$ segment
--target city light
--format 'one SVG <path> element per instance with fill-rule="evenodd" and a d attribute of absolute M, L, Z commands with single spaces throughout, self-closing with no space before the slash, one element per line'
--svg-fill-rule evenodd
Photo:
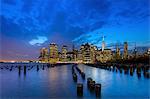
<path fill-rule="evenodd" d="M 150 99 L 150 0 L 0 0 L 0 99 Z"/>

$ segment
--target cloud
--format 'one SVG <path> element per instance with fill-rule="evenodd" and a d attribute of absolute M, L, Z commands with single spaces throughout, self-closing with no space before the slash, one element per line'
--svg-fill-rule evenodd
<path fill-rule="evenodd" d="M 1 5 L 1 9 L 0 13 L 1 23 L 2 24 L 1 29 L 2 35 L 11 38 L 9 41 L 10 42 L 12 38 L 17 40 L 20 44 L 21 39 L 23 42 L 19 45 L 23 45 L 25 41 L 28 46 L 33 45 L 39 46 L 44 43 L 45 44 L 49 42 L 45 42 L 50 38 L 49 40 L 59 44 L 64 43 L 68 43 L 71 41 L 76 44 L 80 44 L 88 42 L 101 47 L 101 42 L 103 33 L 108 33 L 104 36 L 107 36 L 105 40 L 107 44 L 114 43 L 118 40 L 121 42 L 128 41 L 132 41 L 134 38 L 134 41 L 147 41 L 149 32 L 148 27 L 149 18 L 150 14 L 148 14 L 149 10 L 149 0 L 35 0 L 19 0 L 2 0 Z M 45 35 L 43 36 L 37 36 L 39 35 Z M 4 49 L 8 49 L 6 46 Z M 11 45 L 9 42 L 8 45 Z M 144 43 L 140 45 L 144 45 Z"/>
<path fill-rule="evenodd" d="M 113 0 L 115 1 L 107 0 L 37 0 L 37 2 L 34 2 L 34 0 L 27 0 L 23 1 L 17 0 L 2 0 L 2 10 L 0 13 L 0 15 L 4 16 L 7 21 L 12 23 L 18 25 L 20 29 L 26 33 L 30 32 L 30 34 L 38 33 L 38 35 L 42 35 L 39 33 L 45 33 L 44 35 L 48 34 L 49 35 L 53 32 L 59 32 L 65 35 L 65 36 L 70 34 L 71 31 L 71 33 L 75 32 L 71 38 L 76 37 L 83 34 L 83 33 L 87 33 L 93 31 L 97 29 L 100 29 L 107 25 L 115 25 L 124 24 L 126 25 L 127 23 L 131 24 L 132 19 L 134 23 L 139 21 L 136 20 L 140 20 L 144 18 L 142 17 L 148 17 L 147 11 L 148 5 L 147 0 L 142 0 L 142 2 L 137 0 L 132 0 L 128 1 L 122 0 Z M 25 35 L 22 32 L 21 34 Z"/>
<path fill-rule="evenodd" d="M 30 45 L 34 45 L 41 46 L 41 44 L 45 43 L 48 39 L 46 38 L 48 37 L 42 36 L 37 36 L 37 38 L 35 39 L 33 39 L 30 41 L 29 42 Z"/>
<path fill-rule="evenodd" d="M 108 28 L 101 28 L 103 29 L 98 29 L 94 31 L 86 33 L 84 33 L 81 35 L 72 40 L 73 43 L 79 46 L 82 44 L 86 43 L 90 43 L 95 45 L 99 47 L 100 48 L 101 48 L 102 40 L 102 36 L 105 36 L 105 39 L 106 47 L 109 48 L 115 49 L 116 47 L 116 45 L 117 43 L 121 50 L 122 49 L 124 48 L 124 42 L 128 42 L 129 48 L 129 49 L 133 49 L 135 46 L 135 42 L 136 44 L 136 46 L 145 47 L 150 47 L 150 41 L 144 37 L 139 36 L 142 38 L 144 38 L 144 40 L 137 38 L 137 40 L 133 39 L 132 36 L 133 38 L 135 34 L 131 34 L 130 33 L 132 33 L 133 30 L 128 33 L 124 32 L 126 33 L 116 32 L 119 30 L 115 30 L 115 29 L 114 27 L 112 31 L 111 27 L 110 29 Z M 138 34 L 136 34 L 136 37 L 138 37 Z M 126 39 L 127 38 L 129 39 Z"/>
<path fill-rule="evenodd" d="M 19 25 L 19 26 L 22 30 L 22 31 L 26 31 L 27 34 L 28 31 L 32 33 L 32 31 L 33 31 L 39 34 L 39 33 L 46 32 L 48 27 L 51 22 L 48 22 L 49 19 L 52 19 L 51 15 L 50 14 L 50 13 L 45 12 L 46 7 L 48 6 L 47 3 L 48 1 L 43 2 L 40 0 L 37 1 L 39 2 L 34 2 L 34 0 L 28 0 L 24 1 L 18 0 L 14 0 L 14 4 L 13 2 L 8 2 L 11 0 L 3 0 L 1 6 L 2 4 L 0 15 L 2 16 L 8 21 L 14 24 Z M 49 17 L 46 16 L 50 15 L 49 16 Z M 20 33 L 22 34 L 24 32 Z"/>
<path fill-rule="evenodd" d="M 84 43 L 88 43 L 87 42 L 98 46 L 98 47 L 102 46 L 99 44 L 101 44 L 103 33 L 102 33 L 98 31 L 95 31 L 91 32 L 85 33 L 81 35 L 73 40 L 71 41 L 74 43 L 78 45 L 80 45 Z"/>

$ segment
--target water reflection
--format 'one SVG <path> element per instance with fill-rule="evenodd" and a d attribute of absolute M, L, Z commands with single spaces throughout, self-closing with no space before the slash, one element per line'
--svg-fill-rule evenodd
<path fill-rule="evenodd" d="M 54 68 L 51 68 L 51 69 L 48 75 L 49 75 L 49 79 L 47 79 L 51 82 L 56 82 L 54 81 L 58 79 L 59 69 L 58 70 L 55 66 Z"/>
<path fill-rule="evenodd" d="M 9 64 L 5 64 L 0 66 L 0 67 L 4 69 L 0 69 L 0 82 L 1 82 L 0 86 L 1 88 L 0 93 L 2 97 L 8 98 L 12 97 L 13 98 L 20 98 L 24 97 L 37 98 L 46 98 L 55 97 L 60 98 L 58 97 L 64 98 L 68 98 L 77 97 L 76 90 L 76 82 L 75 84 L 72 78 L 72 76 L 71 65 L 67 65 L 47 68 L 45 64 L 43 70 L 43 64 L 19 64 L 13 65 L 14 67 L 11 71 L 3 66 L 9 66 Z M 133 73 L 132 77 L 130 74 L 125 75 L 124 73 L 109 71 L 104 70 L 83 65 L 78 65 L 79 68 L 85 73 L 86 77 L 90 77 L 98 83 L 102 83 L 102 93 L 101 97 L 103 98 L 114 97 L 131 97 L 135 98 L 140 97 L 149 97 L 149 79 L 145 79 L 141 74 L 139 80 L 137 75 Z M 91 93 L 88 89 L 87 87 L 86 80 L 83 80 L 80 74 L 78 72 L 77 74 L 78 78 L 78 82 L 83 83 L 83 91 L 84 97 L 85 97 L 95 98 L 95 93 Z M 26 71 L 23 70 L 26 68 Z"/>

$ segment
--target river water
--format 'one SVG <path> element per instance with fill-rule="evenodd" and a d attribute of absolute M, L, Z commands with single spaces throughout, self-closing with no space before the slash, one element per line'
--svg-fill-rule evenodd
<path fill-rule="evenodd" d="M 42 67 L 41 66 L 38 72 L 36 66 L 38 65 L 42 65 L 43 66 L 45 64 L 40 64 L 34 63 L 26 64 L 20 63 L 22 64 L 5 64 L 1 63 L 0 66 L 0 98 L 5 99 L 11 98 L 12 99 L 20 99 L 24 98 L 33 99 L 46 99 L 53 98 L 57 99 L 62 98 L 66 99 L 71 98 L 78 98 L 76 92 L 76 83 L 73 81 L 72 76 L 72 65 L 65 65 L 47 68 L 46 66 L 43 71 Z M 86 76 L 86 78 L 84 81 L 76 70 L 76 72 L 78 76 L 78 83 L 83 83 L 84 87 L 83 94 L 84 94 L 83 98 L 85 99 L 89 98 L 90 99 L 92 98 L 95 99 L 95 94 L 90 92 L 87 87 L 86 82 L 87 77 L 90 77 L 98 83 L 102 84 L 101 94 L 101 98 L 103 99 L 112 98 L 114 99 L 119 98 L 117 99 L 123 98 L 127 99 L 131 98 L 135 99 L 140 98 L 149 98 L 150 86 L 150 79 L 144 78 L 143 74 L 140 78 L 138 78 L 135 72 L 132 77 L 128 74 L 127 74 L 116 72 L 109 71 L 93 67 L 91 67 L 84 65 L 78 65 L 78 66 L 81 70 L 85 72 Z M 15 69 L 15 66 L 28 66 L 33 66 L 33 68 L 29 67 L 27 67 L 27 71 L 25 75 L 22 69 L 20 75 L 18 72 L 18 68 L 16 67 Z M 7 67 L 11 68 L 9 66 L 14 66 L 12 69 L 11 72 Z"/>

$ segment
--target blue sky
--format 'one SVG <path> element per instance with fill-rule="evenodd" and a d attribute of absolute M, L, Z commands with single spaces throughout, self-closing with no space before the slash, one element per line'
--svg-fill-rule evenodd
<path fill-rule="evenodd" d="M 74 43 L 78 47 L 80 44 L 88 42 L 101 47 L 101 42 L 103 34 L 106 38 L 105 39 L 107 46 L 112 45 L 118 42 L 123 43 L 124 41 L 128 41 L 130 46 L 130 43 L 136 42 L 138 46 L 150 46 L 150 29 L 149 25 L 150 19 L 150 14 L 148 13 L 150 10 L 149 4 L 150 4 L 149 0 L 1 0 L 0 19 L 1 27 L 0 31 L 1 49 L 0 48 L 1 55 L 0 59 L 32 59 L 36 59 L 39 54 L 39 49 L 44 46 L 48 47 L 49 43 L 54 42 L 61 46 L 63 43 L 70 46 Z"/>

